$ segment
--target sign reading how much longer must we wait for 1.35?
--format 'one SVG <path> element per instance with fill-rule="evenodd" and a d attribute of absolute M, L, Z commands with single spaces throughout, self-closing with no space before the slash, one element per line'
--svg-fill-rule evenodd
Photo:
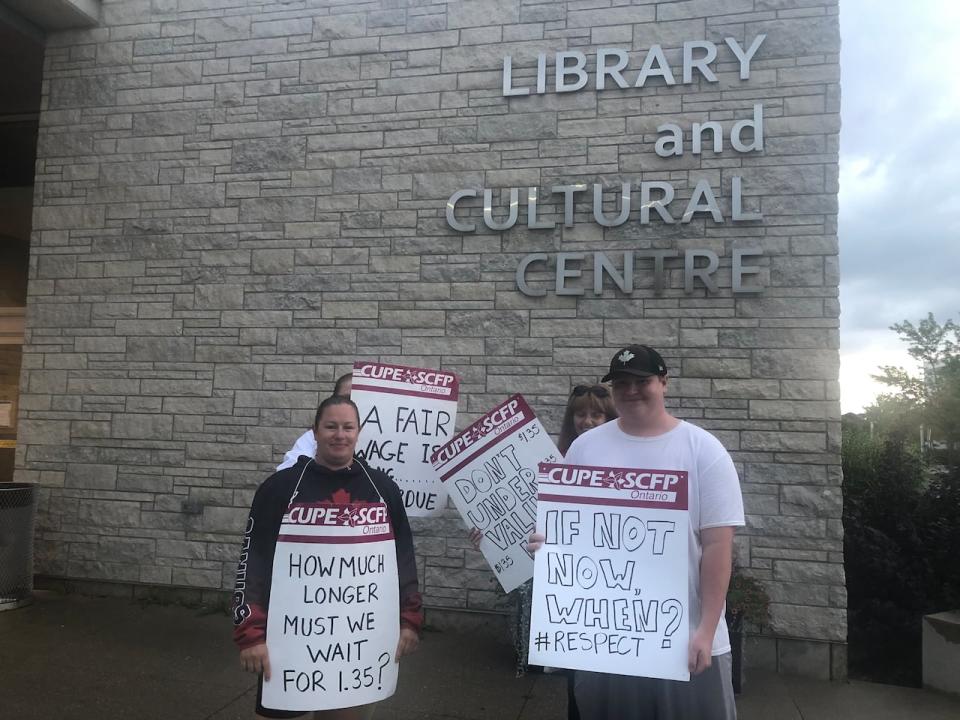
<path fill-rule="evenodd" d="M 437 451 L 432 458 L 432 463 L 468 527 L 476 527 L 483 534 L 480 549 L 505 591 L 509 592 L 532 576 L 534 566 L 526 544 L 536 516 L 536 470 L 540 462 L 554 462 L 561 456 L 544 428 L 521 395 L 515 395 L 491 410 Z"/>
<path fill-rule="evenodd" d="M 688 521 L 687 473 L 682 471 L 575 466 L 541 463 L 538 476 L 537 527 L 547 536 L 543 548 L 536 553 L 532 602 L 529 663 L 549 666 L 688 681 Z"/>
<path fill-rule="evenodd" d="M 446 493 L 430 462 L 431 455 L 452 437 L 456 422 L 459 384 L 456 374 L 436 370 L 370 362 L 356 362 L 354 366 L 351 397 L 358 407 L 362 426 L 356 452 L 372 466 L 388 474 L 398 485 L 402 493 L 407 514 L 413 517 L 434 516 L 446 506 Z"/>
<path fill-rule="evenodd" d="M 395 693 L 398 671 L 395 655 L 399 639 L 399 587 L 394 538 L 385 503 L 338 503 L 293 504 L 283 517 L 275 552 L 266 640 L 273 674 L 263 685 L 262 705 L 269 708 L 306 711 L 345 708 L 385 699 Z"/>

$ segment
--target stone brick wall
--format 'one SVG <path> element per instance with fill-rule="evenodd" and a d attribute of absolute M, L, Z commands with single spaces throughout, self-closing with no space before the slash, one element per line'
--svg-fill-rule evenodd
<path fill-rule="evenodd" d="M 597 378 L 614 347 L 641 340 L 661 349 L 671 369 L 670 407 L 721 437 L 741 470 L 749 526 L 737 539 L 738 562 L 765 583 L 774 601 L 772 621 L 756 650 L 768 665 L 840 667 L 846 633 L 839 454 L 837 251 L 838 18 L 836 0 L 533 1 L 105 0 L 100 28 L 51 36 L 46 53 L 16 476 L 44 486 L 37 541 L 39 571 L 54 576 L 210 588 L 231 586 L 238 538 L 253 490 L 312 417 L 316 403 L 357 357 L 452 369 L 462 377 L 461 427 L 510 392 L 521 391 L 554 432 L 571 383 Z M 458 212 L 482 225 L 477 233 L 454 232 L 443 217 L 448 196 L 459 188 L 525 188 L 575 183 L 602 183 L 609 216 L 621 182 L 670 181 L 684 205 L 704 177 L 717 191 L 725 222 L 699 214 L 690 223 L 636 222 L 606 229 L 593 222 L 590 204 L 577 202 L 575 227 L 563 228 L 561 204 L 548 201 L 540 211 L 559 222 L 554 230 L 485 231 L 479 201 L 463 202 Z M 642 88 L 503 97 L 502 57 L 513 56 L 517 81 L 531 85 L 536 53 L 618 47 L 633 53 L 632 75 L 654 42 L 677 64 L 685 40 L 717 43 L 716 82 L 666 85 L 656 78 Z M 515 288 L 514 269 L 528 252 L 606 252 L 677 250 L 659 291 L 639 260 L 634 292 L 623 293 L 608 280 L 601 294 L 526 296 Z M 479 610 L 504 607 L 480 556 L 468 549 L 463 526 L 453 513 L 415 525 L 426 600 L 433 607 Z M 719 121 L 725 130 L 763 104 L 765 149 L 660 158 L 653 151 L 659 124 Z M 682 251 L 706 248 L 719 255 L 718 292 L 684 291 Z M 761 247 L 760 293 L 734 294 L 731 287 L 732 249 Z M 767 36 L 743 81 L 725 37 L 747 44 L 760 33 Z M 743 176 L 745 211 L 763 213 L 761 222 L 731 223 L 731 179 Z M 539 265 L 530 282 L 553 278 Z M 507 209 L 495 190 L 498 218 Z"/>

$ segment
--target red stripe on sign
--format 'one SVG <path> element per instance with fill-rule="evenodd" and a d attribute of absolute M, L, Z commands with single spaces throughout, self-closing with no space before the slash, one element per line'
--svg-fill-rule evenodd
<path fill-rule="evenodd" d="M 546 501 L 569 504 L 602 505 L 620 507 L 634 507 L 673 510 L 687 510 L 686 503 L 680 500 L 671 502 L 660 502 L 636 499 L 608 498 L 567 495 L 560 495 L 541 493 L 538 496 L 538 501 Z"/>
<path fill-rule="evenodd" d="M 517 432 L 535 418 L 531 418 L 525 422 L 520 422 L 505 432 L 499 435 L 491 433 L 487 434 L 492 440 L 485 445 L 479 446 L 479 448 L 466 457 L 458 464 L 445 472 L 441 477 L 441 481 L 445 482 L 462 468 L 470 463 L 485 452 L 492 446 L 498 443 L 505 438 L 509 437 Z"/>
<path fill-rule="evenodd" d="M 458 400 L 459 378 L 455 373 L 427 368 L 421 368 L 397 364 L 356 361 L 352 372 L 355 381 L 363 382 L 389 381 L 418 386 L 426 386 L 448 390 L 452 400 Z"/>
<path fill-rule="evenodd" d="M 498 420 L 493 430 L 500 427 L 520 417 L 519 427 L 535 418 L 535 415 L 521 395 L 515 394 L 499 405 L 492 409 L 469 426 L 453 437 L 449 442 L 442 446 L 430 457 L 430 461 L 438 471 L 447 463 L 452 461 L 459 454 L 460 450 L 483 440 L 491 431 L 481 432 L 485 426 L 491 426 L 492 418 L 499 415 L 503 419 Z M 503 417 L 503 411 L 510 408 L 516 408 L 508 417 Z M 466 438 L 477 438 L 466 444 L 461 441 Z M 438 466 L 436 459 L 443 458 Z M 518 427 L 518 425 L 511 425 L 511 430 Z M 505 437 L 509 433 L 500 435 Z M 440 479 L 446 480 L 444 476 Z"/>
<path fill-rule="evenodd" d="M 277 541 L 282 542 L 311 543 L 328 544 L 351 544 L 375 542 L 393 539 L 393 533 L 382 533 L 384 534 L 359 536 L 315 536 L 282 534 L 278 536 Z"/>
<path fill-rule="evenodd" d="M 637 498 L 637 493 L 641 493 L 640 500 L 650 499 L 649 493 L 673 492 L 677 494 L 677 501 L 687 508 L 688 476 L 687 471 L 576 465 L 570 465 L 563 463 L 540 463 L 538 467 L 538 481 L 541 486 L 593 488 L 602 488 L 619 491 L 630 498 Z"/>
<path fill-rule="evenodd" d="M 355 382 L 352 386 L 352 390 L 363 390 L 371 392 L 409 396 L 443 400 L 452 402 L 455 400 L 448 391 L 446 395 L 437 393 L 430 393 L 413 390 L 407 390 L 385 387 L 377 385 L 371 385 L 359 384 Z"/>

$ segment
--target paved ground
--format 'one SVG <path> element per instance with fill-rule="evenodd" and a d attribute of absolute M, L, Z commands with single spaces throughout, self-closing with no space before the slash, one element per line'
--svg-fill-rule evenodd
<path fill-rule="evenodd" d="M 40 593 L 32 606 L 0 613 L 0 717 L 21 720 L 128 720 L 249 720 L 252 716 L 253 679 L 238 670 L 236 652 L 229 639 L 229 617 L 176 606 L 142 605 L 126 600 Z M 377 720 L 541 720 L 565 718 L 565 693 L 563 677 L 539 674 L 513 678 L 511 649 L 497 638 L 475 634 L 427 632 L 418 654 L 404 660 L 398 693 L 377 710 Z M 959 720 L 960 698 L 931 692 L 863 683 L 836 684 L 753 672 L 738 703 L 740 720 L 904 720 Z"/>

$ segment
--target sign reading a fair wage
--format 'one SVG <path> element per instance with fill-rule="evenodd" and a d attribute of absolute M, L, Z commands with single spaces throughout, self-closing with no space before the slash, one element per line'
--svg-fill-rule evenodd
<path fill-rule="evenodd" d="M 556 462 L 560 457 L 560 453 L 522 396 L 514 395 L 487 413 L 441 448 L 432 456 L 432 463 L 468 527 L 476 527 L 483 534 L 480 549 L 505 591 L 509 592 L 533 575 L 533 561 L 526 544 L 536 517 L 536 472 L 540 462 Z"/>
<path fill-rule="evenodd" d="M 445 491 L 430 462 L 430 456 L 453 436 L 456 421 L 459 383 L 456 374 L 436 370 L 359 361 L 354 364 L 351 398 L 359 409 L 361 424 L 357 453 L 372 466 L 384 472 L 396 482 L 402 493 L 407 514 L 413 518 L 437 515 L 446 505 Z"/>
<path fill-rule="evenodd" d="M 345 503 L 292 504 L 283 518 L 276 546 L 267 623 L 267 642 L 272 674 L 263 685 L 262 704 L 268 708 L 303 711 L 336 709 L 374 702 L 391 696 L 396 688 L 398 669 L 395 654 L 399 640 L 399 593 L 395 543 L 385 503 Z"/>
<path fill-rule="evenodd" d="M 688 475 L 683 471 L 545 464 L 540 465 L 538 477 L 537 528 L 546 535 L 544 546 L 535 555 L 529 663 L 600 672 L 688 681 Z"/>

